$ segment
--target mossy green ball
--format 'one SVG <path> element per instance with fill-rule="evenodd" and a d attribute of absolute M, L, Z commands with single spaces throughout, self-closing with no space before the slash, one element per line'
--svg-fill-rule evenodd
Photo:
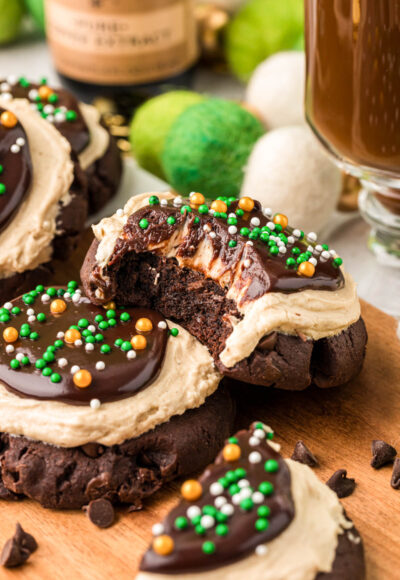
<path fill-rule="evenodd" d="M 279 51 L 298 50 L 302 49 L 304 45 L 304 5 L 303 0 L 250 0 L 231 21 L 227 29 L 225 40 L 225 48 L 227 59 L 232 70 L 242 81 L 247 81 L 255 68 L 270 55 Z"/>
<path fill-rule="evenodd" d="M 24 11 L 22 0 L 0 0 L 0 44 L 5 44 L 14 40 L 18 35 L 20 31 L 21 22 Z M 3 54 L 3 58 L 7 57 Z"/>
<path fill-rule="evenodd" d="M 170 129 L 177 117 L 189 107 L 204 100 L 203 96 L 197 93 L 189 91 L 180 90 L 169 92 L 151 99 L 142 105 L 137 111 L 131 123 L 130 136 L 130 140 L 133 152 L 139 164 L 145 169 L 163 179 L 165 177 L 161 163 L 161 157 L 164 147 L 165 139 Z"/>
<path fill-rule="evenodd" d="M 44 4 L 44 0 L 24 0 L 26 8 L 33 18 L 36 24 L 40 31 L 44 34 L 45 30 L 45 25 Z"/>
<path fill-rule="evenodd" d="M 193 191 L 200 191 L 208 197 L 215 198 L 219 196 L 238 196 L 243 178 L 245 165 L 256 141 L 264 132 L 263 126 L 252 114 L 234 102 L 217 99 L 210 99 L 188 109 L 177 118 L 166 139 L 162 160 L 167 180 L 180 194 L 186 195 Z"/>

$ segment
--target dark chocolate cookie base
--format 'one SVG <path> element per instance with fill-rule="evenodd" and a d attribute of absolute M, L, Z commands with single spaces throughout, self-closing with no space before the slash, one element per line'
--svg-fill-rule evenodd
<path fill-rule="evenodd" d="M 117 146 L 114 138 L 110 135 L 108 148 L 103 156 L 85 170 L 88 182 L 89 214 L 97 213 L 116 193 L 121 180 L 123 167 L 120 153 Z"/>
<path fill-rule="evenodd" d="M 137 508 L 141 507 L 143 501 L 157 491 L 163 484 L 176 478 L 197 472 L 212 462 L 232 430 L 235 411 L 235 406 L 228 389 L 222 386 L 197 409 L 189 410 L 137 438 L 130 439 L 121 444 L 108 447 L 96 443 L 73 448 L 62 448 L 21 437 L 14 437 L 6 433 L 0 434 L 0 499 L 15 499 L 20 496 L 26 496 L 39 502 L 46 508 L 69 509 L 79 508 L 92 500 L 102 497 L 116 503 L 131 504 Z"/>
<path fill-rule="evenodd" d="M 363 543 L 358 532 L 355 528 L 351 528 L 348 532 L 341 534 L 338 539 L 338 545 L 336 551 L 336 555 L 332 569 L 329 573 L 319 573 L 314 580 L 364 580 L 365 576 L 365 564 Z M 349 540 L 349 532 L 353 535 L 353 540 Z"/>
<path fill-rule="evenodd" d="M 213 280 L 205 278 L 201 273 L 185 268 L 180 268 L 173 258 L 162 258 L 152 253 L 127 253 L 122 260 L 110 266 L 107 271 L 108 281 L 104 300 L 99 300 L 95 292 L 101 281 L 96 279 L 96 254 L 98 243 L 94 241 L 87 255 L 81 271 L 81 277 L 86 293 L 93 302 L 98 304 L 114 298 L 121 304 L 151 307 L 159 311 L 166 317 L 179 323 L 208 348 L 221 372 L 227 376 L 244 382 L 290 390 L 303 390 L 312 383 L 322 388 L 345 384 L 360 372 L 364 360 L 367 335 L 364 323 L 361 318 L 338 335 L 314 341 L 275 332 L 261 340 L 251 355 L 231 368 L 224 367 L 218 358 L 232 329 L 226 319 L 231 316 L 241 318 L 233 301 L 226 298 L 224 290 Z"/>

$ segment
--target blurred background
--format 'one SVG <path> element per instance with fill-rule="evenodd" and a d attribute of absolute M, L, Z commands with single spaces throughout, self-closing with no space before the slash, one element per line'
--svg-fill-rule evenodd
<path fill-rule="evenodd" d="M 358 283 L 360 296 L 395 316 L 400 316 L 400 269 L 391 268 L 374 257 L 368 247 L 369 227 L 360 217 L 357 203 L 360 187 L 358 180 L 342 172 L 327 155 L 306 124 L 304 113 L 305 61 L 304 48 L 304 0 L 105 0 L 0 0 L 0 71 L 4 94 L 9 76 L 40 82 L 44 77 L 49 85 L 63 85 L 84 101 L 92 103 L 101 111 L 104 123 L 109 126 L 125 159 L 125 177 L 120 193 L 93 221 L 111 213 L 133 194 L 171 187 L 185 196 L 191 191 L 201 191 L 212 197 L 223 195 L 249 195 L 259 199 L 264 205 L 288 215 L 293 226 L 318 233 L 319 239 L 334 248 Z"/>

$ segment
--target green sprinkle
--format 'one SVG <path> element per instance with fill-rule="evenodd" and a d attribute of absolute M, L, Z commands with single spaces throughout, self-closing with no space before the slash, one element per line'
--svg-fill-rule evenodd
<path fill-rule="evenodd" d="M 227 521 L 228 517 L 226 514 L 217 511 L 215 518 L 218 523 L 224 523 Z"/>
<path fill-rule="evenodd" d="M 42 372 L 43 376 L 51 376 L 53 373 L 52 369 L 49 367 L 45 367 Z"/>
<path fill-rule="evenodd" d="M 120 314 L 120 319 L 122 322 L 126 322 L 130 320 L 130 314 L 128 312 L 124 312 Z"/>
<path fill-rule="evenodd" d="M 299 248 L 297 247 L 293 247 L 292 252 L 295 255 L 299 255 L 301 252 Z"/>
<path fill-rule="evenodd" d="M 99 324 L 99 328 L 102 330 L 106 330 L 109 326 L 108 322 L 103 320 Z"/>
<path fill-rule="evenodd" d="M 264 518 L 259 518 L 261 519 L 257 519 L 255 523 L 255 527 L 258 532 L 262 532 L 266 530 L 269 526 L 269 524 L 268 520 Z"/>
<path fill-rule="evenodd" d="M 172 216 L 169 216 L 167 219 L 167 224 L 170 225 L 174 225 L 176 223 L 176 219 Z"/>
<path fill-rule="evenodd" d="M 132 346 L 130 342 L 128 341 L 123 341 L 122 345 L 121 346 L 121 350 L 124 350 L 122 351 L 127 352 L 131 350 L 132 348 Z"/>
<path fill-rule="evenodd" d="M 204 527 L 201 525 L 199 524 L 195 526 L 195 533 L 199 535 L 204 535 L 206 531 Z"/>
<path fill-rule="evenodd" d="M 271 431 L 266 434 L 266 438 L 269 440 L 272 440 L 274 437 L 274 432 Z"/>
<path fill-rule="evenodd" d="M 217 525 L 215 529 L 215 533 L 219 536 L 225 536 L 228 534 L 229 530 L 228 526 L 226 524 L 222 523 L 218 525 Z"/>
<path fill-rule="evenodd" d="M 144 218 L 142 218 L 139 222 L 139 227 L 142 229 L 147 229 L 149 225 L 149 224 L 148 220 Z"/>
<path fill-rule="evenodd" d="M 96 315 L 95 320 L 96 323 L 98 323 L 104 320 L 104 317 L 103 316 L 99 314 L 100 315 Z"/>
<path fill-rule="evenodd" d="M 92 344 L 96 342 L 95 337 L 92 335 L 88 335 L 90 336 L 85 337 L 85 343 L 90 343 Z"/>
<path fill-rule="evenodd" d="M 169 331 L 170 334 L 175 337 L 178 336 L 179 332 L 178 328 L 172 327 Z"/>
<path fill-rule="evenodd" d="M 263 226 L 261 229 L 262 232 L 267 232 L 269 235 L 271 232 L 271 231 L 269 227 L 267 226 Z"/>
<path fill-rule="evenodd" d="M 275 231 L 279 233 L 280 231 L 281 233 L 283 229 L 281 225 L 279 224 L 275 224 Z"/>
<path fill-rule="evenodd" d="M 238 477 L 236 476 L 235 471 L 228 471 L 225 475 L 229 483 L 233 483 L 237 481 L 238 481 Z"/>
<path fill-rule="evenodd" d="M 47 347 L 46 351 L 49 352 L 53 353 L 57 350 L 56 349 L 54 345 L 51 345 Z"/>
<path fill-rule="evenodd" d="M 117 320 L 114 318 L 110 318 L 108 321 L 108 325 L 111 327 L 113 327 L 117 325 Z"/>
<path fill-rule="evenodd" d="M 121 347 L 124 341 L 120 338 L 118 338 L 117 340 L 116 338 L 114 345 L 118 347 Z"/>
<path fill-rule="evenodd" d="M 195 526 L 199 524 L 201 520 L 201 515 L 198 515 L 191 519 L 191 522 L 194 527 Z"/>
<path fill-rule="evenodd" d="M 188 522 L 187 518 L 183 516 L 180 516 L 176 518 L 174 524 L 176 529 L 181 530 L 183 530 L 187 528 L 188 526 Z"/>
<path fill-rule="evenodd" d="M 272 483 L 267 481 L 265 481 L 260 484 L 258 490 L 266 496 L 268 496 L 272 495 L 274 491 L 274 487 Z"/>
<path fill-rule="evenodd" d="M 223 203 L 227 203 L 228 199 L 228 197 L 226 196 L 220 196 L 215 199 L 225 202 Z"/>
<path fill-rule="evenodd" d="M 39 313 L 37 316 L 37 320 L 40 322 L 45 322 L 46 320 L 46 315 L 43 313 Z"/>
<path fill-rule="evenodd" d="M 34 303 L 35 299 L 31 296 L 28 295 L 23 297 L 23 300 L 26 305 L 32 305 Z"/>
<path fill-rule="evenodd" d="M 50 363 L 54 361 L 55 360 L 55 356 L 52 352 L 48 351 L 46 351 L 43 355 L 43 359 L 48 363 Z"/>
<path fill-rule="evenodd" d="M 101 333 L 97 333 L 94 338 L 95 338 L 96 343 L 97 342 L 102 342 L 104 339 L 104 337 Z"/>
<path fill-rule="evenodd" d="M 30 333 L 30 329 L 26 328 L 21 328 L 20 335 L 23 338 L 28 337 Z"/>
<path fill-rule="evenodd" d="M 22 310 L 18 307 L 14 307 L 11 309 L 11 313 L 14 315 L 19 315 L 21 311 Z"/>
<path fill-rule="evenodd" d="M 227 224 L 230 225 L 237 225 L 237 218 L 233 217 L 229 217 L 227 221 Z"/>
<path fill-rule="evenodd" d="M 221 216 L 220 212 L 216 212 L 214 211 L 213 217 L 216 218 L 220 218 Z"/>
<path fill-rule="evenodd" d="M 42 102 L 41 104 L 40 101 L 36 106 L 36 107 L 39 112 L 43 111 L 44 106 Z M 40 97 L 37 98 L 40 99 Z"/>
<path fill-rule="evenodd" d="M 197 215 L 194 219 L 194 223 L 197 224 L 200 222 L 200 219 Z"/>
<path fill-rule="evenodd" d="M 238 444 L 238 439 L 235 437 L 230 437 L 228 440 L 229 443 L 234 444 Z"/>
<path fill-rule="evenodd" d="M 322 244 L 322 246 L 323 250 L 327 251 L 329 250 L 329 246 L 326 244 Z"/>
<path fill-rule="evenodd" d="M 44 286 L 42 285 L 38 285 L 35 290 L 37 291 L 35 292 L 42 293 L 44 290 Z"/>
<path fill-rule="evenodd" d="M 235 473 L 235 477 L 239 480 L 245 478 L 247 474 L 246 470 L 243 468 L 237 468 L 234 473 Z"/>
<path fill-rule="evenodd" d="M 292 267 L 296 265 L 296 260 L 293 258 L 291 257 L 286 260 L 286 264 L 288 267 Z"/>
<path fill-rule="evenodd" d="M 260 237 L 261 240 L 267 242 L 269 241 L 269 233 L 264 231 L 265 232 L 261 232 Z"/>
<path fill-rule="evenodd" d="M 72 325 L 68 328 L 71 329 L 80 330 L 78 326 L 76 325 Z"/>
<path fill-rule="evenodd" d="M 19 82 L 20 86 L 25 87 L 23 88 L 28 88 L 30 85 L 29 81 L 24 77 L 20 77 Z"/>
<path fill-rule="evenodd" d="M 54 346 L 58 349 L 63 347 L 64 346 L 64 342 L 62 340 L 58 339 L 54 342 Z"/>
<path fill-rule="evenodd" d="M 240 234 L 244 236 L 248 236 L 250 233 L 250 232 L 249 228 L 246 227 L 242 227 L 240 230 Z"/>
<path fill-rule="evenodd" d="M 218 479 L 218 481 L 222 486 L 225 490 L 229 485 L 229 481 L 226 477 L 222 477 Z"/>
<path fill-rule="evenodd" d="M 67 111 L 65 116 L 67 121 L 70 122 L 72 122 L 76 120 L 77 118 L 77 114 L 75 111 L 71 110 L 70 110 L 68 111 Z"/>
<path fill-rule="evenodd" d="M 4 183 L 0 183 L 0 195 L 4 195 L 6 192 L 6 187 Z"/>
<path fill-rule="evenodd" d="M 62 288 L 61 288 L 57 290 L 57 296 L 61 297 L 64 296 L 64 295 L 66 291 Z"/>
<path fill-rule="evenodd" d="M 343 260 L 339 257 L 333 260 L 333 266 L 337 268 L 341 266 L 343 264 Z"/>
<path fill-rule="evenodd" d="M 240 502 L 240 507 L 245 511 L 251 511 L 254 506 L 254 504 L 251 498 L 246 498 Z"/>
<path fill-rule="evenodd" d="M 37 340 L 39 339 L 39 335 L 38 333 L 34 331 L 29 334 L 29 338 L 32 340 Z"/>
<path fill-rule="evenodd" d="M 236 197 L 232 196 L 231 195 L 228 199 L 228 203 L 230 204 L 236 201 L 237 201 Z"/>
<path fill-rule="evenodd" d="M 70 290 L 72 288 L 74 291 L 78 286 L 78 282 L 73 280 L 69 281 L 67 285 Z"/>
<path fill-rule="evenodd" d="M 58 95 L 56 93 L 52 93 L 48 98 L 48 102 L 52 104 L 55 104 L 58 100 Z"/>
<path fill-rule="evenodd" d="M 209 210 L 208 206 L 205 204 L 203 204 L 199 206 L 198 211 L 201 214 L 208 214 Z"/>
<path fill-rule="evenodd" d="M 264 506 L 260 506 L 257 510 L 257 515 L 261 518 L 266 518 L 270 516 L 271 510 L 269 507 L 270 506 L 262 505 Z"/>
<path fill-rule="evenodd" d="M 12 359 L 10 362 L 10 367 L 15 370 L 16 368 L 17 370 L 20 366 L 20 364 L 18 360 L 16 359 Z"/>
<path fill-rule="evenodd" d="M 30 359 L 26 356 L 24 356 L 21 361 L 22 365 L 26 366 L 26 365 L 30 364 Z"/>
<path fill-rule="evenodd" d="M 242 217 L 244 214 L 244 210 L 240 209 L 242 208 L 237 208 L 239 209 L 236 209 L 235 213 L 240 217 Z"/>
<path fill-rule="evenodd" d="M 186 205 L 182 206 L 180 210 L 181 214 L 185 215 L 187 213 L 191 213 L 192 211 L 192 210 L 189 205 Z"/>
<path fill-rule="evenodd" d="M 270 473 L 274 473 L 278 471 L 279 469 L 279 465 L 276 459 L 269 459 L 265 462 L 264 467 L 265 471 Z"/>
<path fill-rule="evenodd" d="M 258 240 L 259 234 L 255 229 L 250 232 L 249 237 L 252 240 L 256 240 L 257 238 Z"/>
<path fill-rule="evenodd" d="M 274 255 L 277 255 L 279 253 L 279 249 L 278 246 L 274 245 L 276 246 L 271 246 L 270 249 L 270 253 Z"/>
<path fill-rule="evenodd" d="M 116 311 L 114 309 L 111 309 L 107 310 L 107 311 L 106 315 L 108 319 L 113 318 L 117 317 L 116 316 Z"/>
<path fill-rule="evenodd" d="M 61 382 L 61 378 L 60 374 L 56 373 L 52 373 L 50 377 L 51 382 L 56 383 L 57 383 Z"/>
<path fill-rule="evenodd" d="M 56 289 L 52 287 L 48 288 L 46 292 L 49 296 L 54 297 L 56 294 Z"/>
<path fill-rule="evenodd" d="M 10 318 L 9 314 L 8 313 L 6 314 L 1 314 L 0 317 L 0 322 L 5 322 L 3 323 L 9 322 Z"/>
<path fill-rule="evenodd" d="M 209 515 L 215 518 L 216 515 L 218 510 L 213 506 L 211 505 L 205 505 L 202 510 L 203 514 L 208 515 Z"/>
<path fill-rule="evenodd" d="M 100 349 L 101 353 L 106 354 L 107 354 L 111 351 L 111 347 L 107 344 L 103 344 Z"/>
<path fill-rule="evenodd" d="M 3 169 L 3 165 L 0 164 L 0 174 L 3 173 L 4 167 Z"/>
<path fill-rule="evenodd" d="M 213 542 L 209 541 L 205 541 L 202 545 L 202 550 L 204 554 L 210 555 L 214 554 L 216 550 L 215 544 Z"/>
<path fill-rule="evenodd" d="M 92 334 L 92 332 L 88 329 L 86 329 L 82 331 L 82 336 L 84 337 L 91 336 Z"/>
<path fill-rule="evenodd" d="M 219 217 L 223 219 L 227 219 L 227 213 L 225 212 L 220 212 Z"/>
<path fill-rule="evenodd" d="M 240 487 L 235 483 L 233 483 L 233 484 L 229 486 L 229 492 L 231 496 L 235 495 L 235 494 L 240 492 Z"/>
<path fill-rule="evenodd" d="M 151 197 L 150 195 L 149 201 L 148 199 L 150 205 L 159 205 L 160 202 L 158 197 L 154 195 L 152 195 Z"/>
<path fill-rule="evenodd" d="M 232 248 L 236 247 L 237 243 L 237 241 L 232 239 L 232 241 L 231 239 L 228 243 L 228 246 Z"/>
<path fill-rule="evenodd" d="M 300 234 L 299 239 L 303 239 L 305 235 L 304 232 L 305 231 L 300 230 Z"/>
<path fill-rule="evenodd" d="M 87 319 L 83 318 L 78 321 L 78 327 L 81 329 L 86 329 L 89 325 L 89 321 Z"/>

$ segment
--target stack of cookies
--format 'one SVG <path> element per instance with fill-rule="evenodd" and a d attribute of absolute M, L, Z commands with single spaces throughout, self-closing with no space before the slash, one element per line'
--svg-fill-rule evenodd
<path fill-rule="evenodd" d="M 299 391 L 312 384 L 322 388 L 340 386 L 356 376 L 362 367 L 367 337 L 353 280 L 343 271 L 341 258 L 312 232 L 305 233 L 288 223 L 288 218 L 247 197 L 210 200 L 198 192 L 185 199 L 170 193 L 145 194 L 131 198 L 123 209 L 93 227 L 94 239 L 81 269 L 82 289 L 75 280 L 63 286 L 45 286 L 41 277 L 60 248 L 73 246 L 82 228 L 87 206 L 92 210 L 100 206 L 116 187 L 120 172 L 111 141 L 92 109 L 76 103 L 69 94 L 25 81 L 1 83 L 0 149 L 4 195 L 0 198 L 2 301 L 0 316 L 0 498 L 11 500 L 29 497 L 50 508 L 80 508 L 98 498 L 137 509 L 166 482 L 183 477 L 192 478 L 214 461 L 200 478 L 183 482 L 181 503 L 153 529 L 154 539 L 141 564 L 140 580 L 158 580 L 173 575 L 183 580 L 215 578 L 277 580 L 296 579 L 363 579 L 364 573 L 362 542 L 334 492 L 320 482 L 308 467 L 281 457 L 270 428 L 259 422 L 232 436 L 236 411 L 231 379 L 245 389 L 249 382 L 268 392 L 268 387 Z"/>

